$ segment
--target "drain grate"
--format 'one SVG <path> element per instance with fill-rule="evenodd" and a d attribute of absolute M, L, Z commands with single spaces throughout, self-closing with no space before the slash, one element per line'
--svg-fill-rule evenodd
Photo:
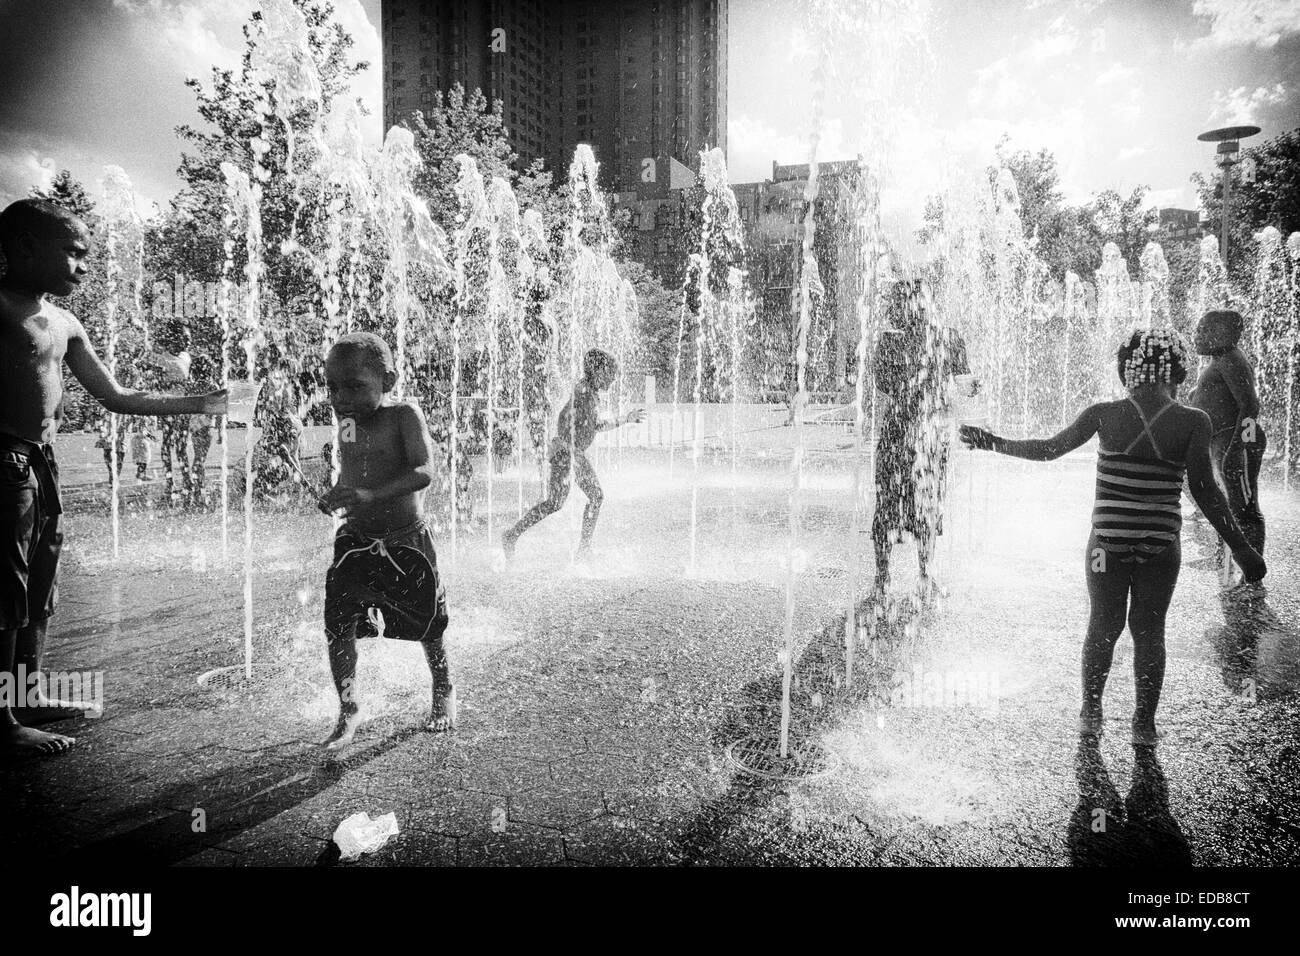
<path fill-rule="evenodd" d="M 239 689 L 250 689 L 282 676 L 288 668 L 282 663 L 253 663 L 251 678 L 246 675 L 245 665 L 241 664 L 222 667 L 207 671 L 197 678 L 198 685 L 205 690 L 222 692 Z"/>
<path fill-rule="evenodd" d="M 746 772 L 769 779 L 780 780 L 808 779 L 831 772 L 838 766 L 838 759 L 814 739 L 790 739 L 787 757 L 780 756 L 779 737 L 749 736 L 732 743 L 726 749 L 727 756 L 738 768 Z"/>

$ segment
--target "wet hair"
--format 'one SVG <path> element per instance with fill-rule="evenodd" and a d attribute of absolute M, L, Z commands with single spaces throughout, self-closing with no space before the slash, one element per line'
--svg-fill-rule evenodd
<path fill-rule="evenodd" d="M 391 350 L 385 341 L 377 335 L 367 332 L 357 332 L 344 335 L 330 349 L 331 354 L 347 351 L 351 351 L 361 356 L 365 366 L 381 375 L 395 371 L 395 364 Z"/>
<path fill-rule="evenodd" d="M 43 239 L 57 238 L 57 225 L 63 225 L 76 230 L 82 230 L 86 228 L 82 220 L 64 207 L 44 199 L 28 198 L 13 202 L 0 213 L 0 249 L 8 259 L 12 257 L 17 240 L 24 233 Z"/>
<path fill-rule="evenodd" d="M 611 354 L 603 350 L 594 348 L 587 351 L 584 357 L 584 373 L 587 378 L 594 380 L 600 371 L 607 371 L 611 380 L 617 372 L 617 362 Z"/>
<path fill-rule="evenodd" d="M 1124 386 L 1130 389 L 1143 384 L 1164 383 L 1178 385 L 1186 379 L 1190 362 L 1190 350 L 1180 333 L 1170 328 L 1156 329 L 1134 329 L 1117 350 L 1117 373 Z"/>
<path fill-rule="evenodd" d="M 1209 310 L 1203 317 L 1203 321 L 1217 322 L 1225 325 L 1231 330 L 1235 337 L 1239 338 L 1244 331 L 1244 317 L 1237 310 Z"/>

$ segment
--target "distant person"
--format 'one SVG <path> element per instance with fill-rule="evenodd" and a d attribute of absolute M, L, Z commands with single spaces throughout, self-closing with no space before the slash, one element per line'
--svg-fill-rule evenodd
<path fill-rule="evenodd" d="M 547 497 L 523 515 L 502 537 L 502 545 L 507 559 L 513 558 L 519 537 L 530 528 L 562 507 L 569 493 L 571 481 L 576 481 L 586 497 L 578 555 L 580 560 L 588 555 L 603 500 L 603 493 L 595 471 L 586 454 L 598 432 L 641 421 L 645 412 L 635 409 L 619 419 L 601 420 L 598 413 L 599 393 L 612 385 L 617 372 L 617 363 L 613 356 L 599 349 L 590 349 L 584 357 L 584 374 L 574 387 L 571 397 L 559 413 L 556 434 L 551 444 Z"/>
<path fill-rule="evenodd" d="M 132 458 L 136 468 L 136 479 L 142 482 L 148 480 L 153 447 L 156 437 L 148 428 L 144 421 L 137 419 L 132 423 L 130 443 Z"/>
<path fill-rule="evenodd" d="M 885 399 L 880 413 L 875 462 L 876 501 L 872 529 L 876 565 L 875 587 L 878 598 L 887 591 L 892 547 L 901 536 L 908 533 L 916 540 L 922 594 L 929 598 L 938 590 L 930 574 L 937 539 L 941 535 L 951 427 L 947 420 L 950 385 L 956 377 L 970 375 L 965 346 L 958 334 L 933 322 L 929 312 L 927 291 L 920 281 L 902 281 L 896 285 L 888 313 L 891 325 L 878 338 L 873 365 L 875 386 Z M 970 378 L 968 387 L 973 395 L 978 389 L 978 381 Z"/>
<path fill-rule="evenodd" d="M 191 490 L 192 500 L 195 505 L 202 505 L 205 495 L 206 459 L 213 441 L 214 421 L 210 415 L 193 415 L 189 417 L 188 426 L 192 447 L 191 474 Z M 216 386 L 216 379 L 212 360 L 201 354 L 192 360 L 190 391 L 200 393 Z"/>
<path fill-rule="evenodd" d="M 38 681 L 49 619 L 57 602 L 57 573 L 63 536 L 58 471 L 53 444 L 63 395 L 62 367 L 64 362 L 84 388 L 110 412 L 136 415 L 225 414 L 226 394 L 220 391 L 198 396 L 148 394 L 123 388 L 101 362 L 78 318 L 48 300 L 72 294 L 86 275 L 92 236 L 82 221 L 58 205 L 34 198 L 14 202 L 0 213 L 0 246 L 8 266 L 0 282 L 0 517 L 4 546 L 0 566 L 0 683 L 6 699 L 0 702 L 0 751 L 7 753 L 50 754 L 68 750 L 74 738 L 37 730 L 23 723 L 79 716 L 86 708 L 44 697 Z M 19 700 L 8 698 L 15 689 Z M 27 685 L 37 683 L 34 694 Z"/>
<path fill-rule="evenodd" d="M 320 497 L 321 509 L 329 513 L 342 510 L 346 519 L 336 533 L 333 561 L 326 578 L 324 613 L 330 668 L 341 705 L 335 728 L 322 744 L 331 751 L 350 745 L 364 716 L 355 695 L 356 639 L 375 636 L 421 642 L 432 679 L 432 705 L 428 731 L 448 731 L 455 723 L 455 693 L 443 644 L 448 617 L 444 586 L 439 575 L 433 537 L 423 514 L 423 494 L 436 474 L 431 441 L 422 412 L 414 402 L 386 401 L 397 380 L 392 354 L 383 339 L 366 332 L 342 336 L 325 359 L 329 399 L 337 415 L 341 471 L 337 483 Z"/>
<path fill-rule="evenodd" d="M 1256 389 L 1254 369 L 1239 346 L 1244 324 L 1243 316 L 1235 310 L 1207 311 L 1196 328 L 1195 345 L 1197 352 L 1210 358 L 1189 398 L 1190 404 L 1206 413 L 1211 423 L 1210 455 L 1234 518 L 1254 550 L 1263 555 L 1265 543 L 1265 520 L 1259 505 L 1258 478 L 1266 446 L 1266 435 L 1258 419 L 1260 404 Z"/>
<path fill-rule="evenodd" d="M 976 426 L 962 425 L 961 437 L 970 447 L 1035 461 L 1055 460 L 1099 435 L 1096 493 L 1084 568 L 1091 608 L 1083 655 L 1083 701 L 1078 724 L 1081 735 L 1100 735 L 1103 727 L 1102 699 L 1115 645 L 1127 622 L 1133 642 L 1136 704 L 1131 727 L 1132 744 L 1153 747 L 1159 739 L 1155 719 L 1164 678 L 1166 617 L 1181 566 L 1181 495 L 1184 472 L 1189 476 L 1191 492 L 1204 513 L 1231 547 L 1248 581 L 1260 580 L 1266 573 L 1265 563 L 1238 526 L 1216 482 L 1210 452 L 1213 430 L 1208 414 L 1175 401 L 1176 390 L 1187 374 L 1190 357 L 1179 335 L 1171 330 L 1141 330 L 1133 332 L 1117 352 L 1117 373 L 1129 393 L 1128 398 L 1091 405 L 1066 429 L 1049 439 L 1008 440 Z"/>
<path fill-rule="evenodd" d="M 161 456 L 164 472 L 164 492 L 170 502 L 189 500 L 192 490 L 192 480 L 189 462 L 189 416 L 166 416 L 161 422 Z M 188 351 L 190 336 L 188 328 L 179 319 L 170 319 L 157 335 L 155 352 L 150 356 L 153 367 L 153 374 L 160 387 L 181 391 L 189 390 L 191 357 Z M 183 493 L 177 491 L 176 477 L 179 476 Z"/>
<path fill-rule="evenodd" d="M 110 486 L 116 481 L 120 481 L 120 476 L 125 459 L 126 451 L 126 433 L 119 422 L 115 441 L 113 437 L 112 423 L 109 416 L 103 416 L 98 426 L 99 436 L 94 446 L 102 449 Z M 117 446 L 115 455 L 109 450 L 113 445 Z M 114 457 L 116 461 L 116 470 L 114 470 Z"/>

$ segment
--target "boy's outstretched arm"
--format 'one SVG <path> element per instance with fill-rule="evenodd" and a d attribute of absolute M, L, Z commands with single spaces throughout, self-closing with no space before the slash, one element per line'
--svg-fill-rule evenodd
<path fill-rule="evenodd" d="M 1054 460 L 1081 446 L 1094 436 L 1098 431 L 1103 404 L 1099 403 L 1088 407 L 1066 428 L 1050 438 L 1015 440 L 1002 438 L 982 428 L 966 425 L 961 426 L 960 437 L 971 448 L 986 449 L 1014 457 L 1036 461 Z"/>
<path fill-rule="evenodd" d="M 1208 415 L 1200 411 L 1191 435 L 1186 456 L 1187 473 L 1191 494 L 1203 513 L 1230 549 L 1240 565 L 1247 580 L 1252 581 L 1261 579 L 1267 571 L 1264 559 L 1253 549 L 1240 529 L 1215 478 L 1210 456 L 1210 440 L 1212 433 L 1212 425 Z"/>
<path fill-rule="evenodd" d="M 198 414 L 224 415 L 227 411 L 227 395 L 224 389 L 201 395 L 169 395 L 124 388 L 119 384 L 95 352 L 81 323 L 73 316 L 69 316 L 71 324 L 65 361 L 75 377 L 108 411 L 121 414 L 151 415 Z"/>

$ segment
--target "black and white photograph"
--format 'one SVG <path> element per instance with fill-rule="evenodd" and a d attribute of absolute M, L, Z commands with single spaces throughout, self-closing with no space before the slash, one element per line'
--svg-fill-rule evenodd
<path fill-rule="evenodd" d="M 339 872 L 405 913 L 427 893 L 398 871 L 456 868 L 483 886 L 561 894 L 615 867 L 670 892 L 694 894 L 700 873 L 854 869 L 856 895 L 988 898 L 997 934 L 1026 932 L 1010 894 L 1055 934 L 1181 929 L 1239 943 L 1283 913 L 1277 894 L 1300 850 L 1300 0 L 0 0 L 0 855 L 44 869 L 6 923 L 142 938 L 241 904 L 272 913 L 334 890 Z M 286 889 L 281 868 L 315 872 Z"/>

